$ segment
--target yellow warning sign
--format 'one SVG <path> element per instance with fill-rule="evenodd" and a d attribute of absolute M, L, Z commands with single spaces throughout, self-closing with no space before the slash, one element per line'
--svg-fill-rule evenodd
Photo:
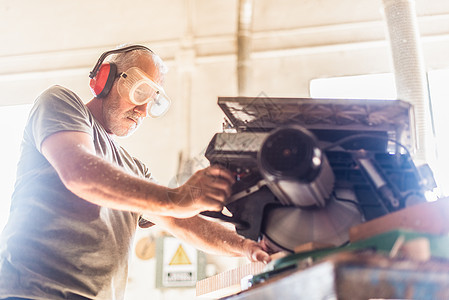
<path fill-rule="evenodd" d="M 191 263 L 185 251 L 182 246 L 183 245 L 179 245 L 169 264 L 170 265 L 190 265 Z"/>

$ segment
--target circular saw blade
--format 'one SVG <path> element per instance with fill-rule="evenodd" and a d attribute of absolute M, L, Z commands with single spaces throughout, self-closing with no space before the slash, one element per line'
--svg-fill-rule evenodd
<path fill-rule="evenodd" d="M 278 246 L 282 250 L 294 251 L 297 246 L 311 242 L 317 242 L 339 246 L 345 243 L 349 240 L 349 230 L 351 227 L 361 223 L 363 218 L 361 214 L 354 203 L 339 201 L 332 198 L 325 207 L 319 208 L 307 208 L 307 209 L 296 207 L 276 207 L 267 212 L 264 219 L 263 230 L 264 238 L 268 239 L 268 243 L 274 247 Z"/>

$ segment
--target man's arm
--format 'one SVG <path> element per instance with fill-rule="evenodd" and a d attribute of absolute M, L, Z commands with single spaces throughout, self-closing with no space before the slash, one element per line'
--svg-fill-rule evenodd
<path fill-rule="evenodd" d="M 251 240 L 238 235 L 236 231 L 227 228 L 219 223 L 207 220 L 199 216 L 195 216 L 190 218 L 179 219 L 171 217 L 155 216 L 149 216 L 148 218 L 157 225 L 159 225 L 176 237 L 194 246 L 199 249 L 212 254 L 231 256 L 243 256 L 252 261 L 261 261 L 267 263 L 272 260 L 263 245 Z"/>
<path fill-rule="evenodd" d="M 171 189 L 156 184 L 127 173 L 118 167 L 97 156 L 91 136 L 87 133 L 71 131 L 62 131 L 47 137 L 42 143 L 41 152 L 55 169 L 65 186 L 76 195 L 95 204 L 121 210 L 125 210 L 154 215 L 173 216 L 179 218 L 191 217 L 205 210 L 221 211 L 226 199 L 230 194 L 233 178 L 227 171 L 216 167 L 210 167 L 197 172 L 183 185 L 175 189 Z"/>
<path fill-rule="evenodd" d="M 78 196 L 95 204 L 121 210 L 135 211 L 151 216 L 150 221 L 160 225 L 179 238 L 186 241 L 207 252 L 223 255 L 244 256 L 253 261 L 270 261 L 270 257 L 258 243 L 240 236 L 234 230 L 230 230 L 218 223 L 205 220 L 201 217 L 196 216 L 199 212 L 207 210 L 221 211 L 226 199 L 230 195 L 233 179 L 229 172 L 220 168 L 212 167 L 198 171 L 181 187 L 174 189 L 170 189 L 129 174 L 118 167 L 95 155 L 95 149 L 90 135 L 82 132 L 65 131 L 51 135 L 42 142 L 41 152 L 56 170 L 62 181 L 68 189 Z"/>

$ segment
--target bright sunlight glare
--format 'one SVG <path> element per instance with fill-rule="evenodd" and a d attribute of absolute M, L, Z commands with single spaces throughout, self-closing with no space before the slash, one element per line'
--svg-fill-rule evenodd
<path fill-rule="evenodd" d="M 432 169 L 441 196 L 449 196 L 449 140 L 446 136 L 447 128 L 449 128 L 449 118 L 446 117 L 449 110 L 449 69 L 440 70 L 428 71 L 428 78 L 431 103 L 433 115 L 433 122 L 435 129 L 436 157 L 436 161 L 433 165 L 429 164 Z M 396 93 L 393 74 L 374 74 L 328 78 L 321 78 L 310 81 L 310 95 L 314 98 L 331 98 L 364 99 L 396 99 Z"/>
<path fill-rule="evenodd" d="M 22 139 L 24 127 L 31 105 L 18 105 L 16 106 L 0 106 L 0 135 L 3 145 L 1 150 L 0 161 L 0 232 L 3 228 L 7 221 L 9 213 L 10 201 L 16 177 L 16 166 L 19 158 L 20 148 L 20 143 Z"/>

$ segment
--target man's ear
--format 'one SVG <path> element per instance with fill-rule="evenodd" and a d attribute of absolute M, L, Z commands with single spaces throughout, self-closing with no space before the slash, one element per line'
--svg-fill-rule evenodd
<path fill-rule="evenodd" d="M 116 64 L 112 63 L 105 63 L 100 66 L 99 70 L 95 76 L 90 81 L 90 86 L 91 90 L 95 97 L 101 98 L 106 97 L 109 93 L 112 87 L 116 77 L 117 73 L 117 68 Z"/>

